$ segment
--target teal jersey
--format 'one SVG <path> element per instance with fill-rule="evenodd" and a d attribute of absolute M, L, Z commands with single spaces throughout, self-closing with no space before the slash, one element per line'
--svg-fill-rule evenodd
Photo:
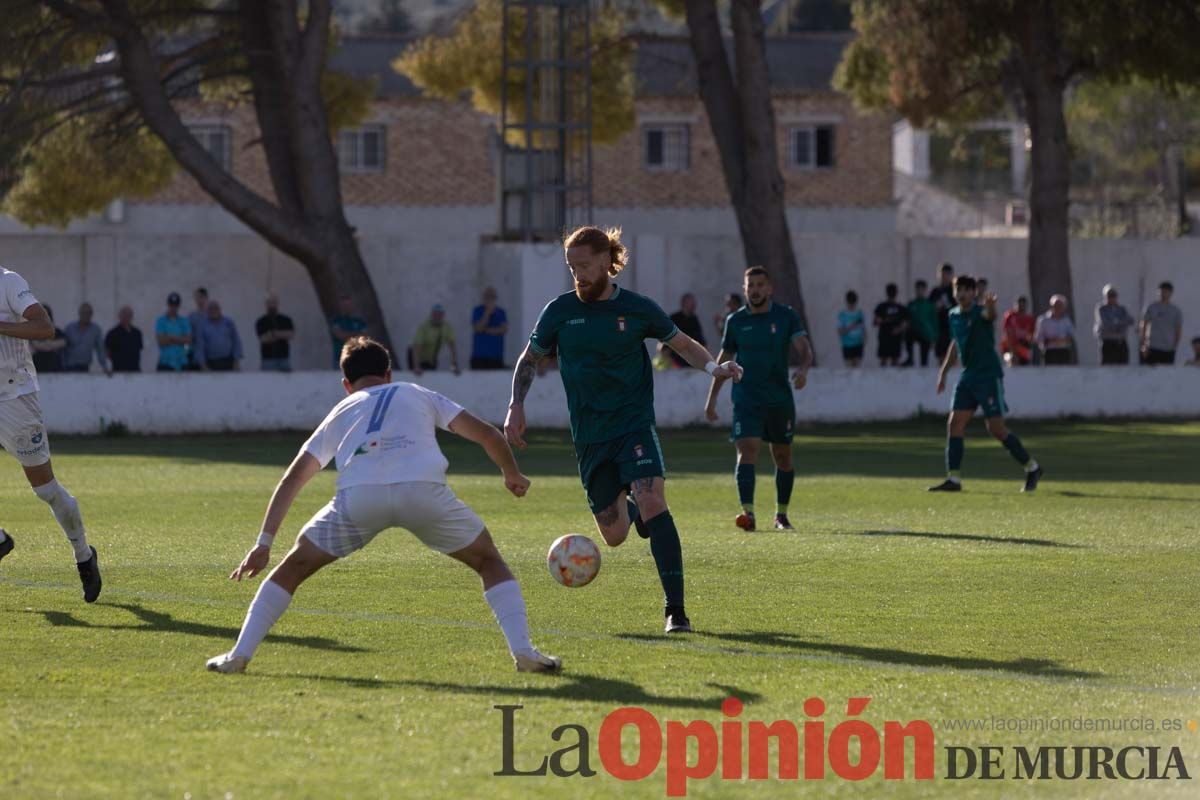
<path fill-rule="evenodd" d="M 591 303 L 582 302 L 573 291 L 553 299 L 541 312 L 530 339 L 530 350 L 542 356 L 557 346 L 558 365 L 569 407 L 572 437 L 575 444 L 592 444 L 611 440 L 628 433 L 652 427 L 655 423 L 653 400 L 653 369 L 644 341 L 648 337 L 667 342 L 679 332 L 676 326 L 658 304 L 648 298 L 614 285 L 613 295 L 607 300 Z"/>
<path fill-rule="evenodd" d="M 951 309 L 948 316 L 950 334 L 957 347 L 959 359 L 963 366 L 964 376 L 969 378 L 984 377 L 1000 377 L 1004 374 L 995 341 L 994 320 L 985 320 L 983 307 L 976 305 L 964 312 L 959 305 Z"/>
<path fill-rule="evenodd" d="M 761 406 L 789 406 L 794 404 L 792 387 L 788 373 L 789 353 L 793 340 L 806 334 L 798 314 L 788 305 L 773 303 L 765 313 L 752 314 L 746 305 L 727 316 L 721 347 L 727 352 L 735 355 L 744 372 L 742 379 L 733 385 L 732 395 L 734 404 L 751 404 Z"/>

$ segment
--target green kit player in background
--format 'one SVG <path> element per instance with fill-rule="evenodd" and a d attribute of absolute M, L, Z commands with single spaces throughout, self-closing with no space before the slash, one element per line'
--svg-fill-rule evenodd
<path fill-rule="evenodd" d="M 755 468 L 761 440 L 769 443 L 775 466 L 776 500 L 775 529 L 792 530 L 787 514 L 795 477 L 792 459 L 792 444 L 795 415 L 793 389 L 804 389 L 813 359 L 811 346 L 799 316 L 790 306 L 772 302 L 773 289 L 767 271 L 758 265 L 744 271 L 745 305 L 726 318 L 719 362 L 735 356 L 744 373 L 742 380 L 733 387 L 733 428 L 731 437 L 737 451 L 736 482 L 742 512 L 734 521 L 738 527 L 751 532 L 756 526 L 754 510 Z M 715 375 L 707 397 L 705 412 L 710 421 L 717 420 L 716 399 L 725 378 Z M 789 354 L 793 347 L 799 352 L 799 365 L 790 382 L 788 375 Z"/>
<path fill-rule="evenodd" d="M 962 491 L 960 473 L 964 452 L 964 435 L 968 424 L 976 409 L 982 406 L 987 429 L 1025 469 L 1026 479 L 1022 492 L 1035 491 L 1044 470 L 1031 458 L 1016 435 L 1007 430 L 1003 417 L 1007 409 L 1004 399 L 1002 366 L 995 343 L 994 328 L 997 298 L 995 293 L 988 293 L 982 306 L 976 303 L 977 284 L 974 278 L 961 274 L 953 281 L 954 295 L 958 305 L 950 310 L 948 320 L 951 342 L 938 376 L 937 390 L 940 395 L 945 389 L 947 371 L 961 358 L 963 371 L 955 387 L 949 420 L 946 459 L 948 477 L 943 483 L 930 487 L 930 491 Z"/>
<path fill-rule="evenodd" d="M 626 539 L 631 523 L 648 542 L 665 592 L 665 629 L 668 634 L 692 630 L 684 608 L 683 563 L 680 538 L 665 499 L 663 457 L 655 425 L 652 365 L 643 340 L 659 339 L 694 366 L 722 378 L 741 379 L 741 368 L 733 362 L 718 365 L 704 347 L 678 330 L 667 314 L 653 301 L 610 282 L 625 267 L 627 251 L 619 240 L 620 231 L 586 226 L 567 235 L 563 247 L 576 290 L 556 297 L 544 308 L 514 372 L 512 397 L 504 430 L 511 444 L 523 448 L 526 423 L 523 403 L 535 376 L 538 361 L 557 346 L 558 365 L 567 398 L 580 475 L 598 529 L 607 544 L 616 547 Z"/>

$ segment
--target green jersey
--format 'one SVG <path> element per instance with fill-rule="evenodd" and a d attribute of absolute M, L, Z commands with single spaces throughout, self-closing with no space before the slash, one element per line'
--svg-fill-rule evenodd
<path fill-rule="evenodd" d="M 558 365 L 568 403 L 573 441 L 577 444 L 592 444 L 611 440 L 628 433 L 652 427 L 655 423 L 653 400 L 653 371 L 644 341 L 648 337 L 666 342 L 678 333 L 677 327 L 659 305 L 648 298 L 614 285 L 610 299 L 591 303 L 582 302 L 574 292 L 565 293 L 551 301 L 541 312 L 530 339 L 530 349 L 543 356 L 557 346 Z"/>
<path fill-rule="evenodd" d="M 928 342 L 936 341 L 938 337 L 938 330 L 937 309 L 929 299 L 924 297 L 912 300 L 908 304 L 909 317 L 913 327 L 922 338 Z"/>
<path fill-rule="evenodd" d="M 747 305 L 730 314 L 725 321 L 722 349 L 736 356 L 736 360 L 744 370 L 743 378 L 733 385 L 732 393 L 734 405 L 749 404 L 760 406 L 790 406 L 794 404 L 792 387 L 788 374 L 789 351 L 795 338 L 807 335 L 798 314 L 788 305 L 773 303 L 766 312 L 754 314 Z"/>
<path fill-rule="evenodd" d="M 996 347 L 994 329 L 994 320 L 985 320 L 983 307 L 975 305 L 966 311 L 962 310 L 961 306 L 956 306 L 950 310 L 948 317 L 950 334 L 957 347 L 959 359 L 963 366 L 963 376 L 968 378 L 985 377 L 1002 377 L 1003 373 L 1002 365 Z"/>

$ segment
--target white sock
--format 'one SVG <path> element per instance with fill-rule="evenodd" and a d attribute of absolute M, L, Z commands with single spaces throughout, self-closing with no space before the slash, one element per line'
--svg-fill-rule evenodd
<path fill-rule="evenodd" d="M 232 651 L 234 655 L 250 659 L 261 642 L 289 605 L 292 597 L 282 586 L 270 580 L 264 580 L 248 609 L 247 614 L 237 641 Z"/>
<path fill-rule="evenodd" d="M 7 538 L 7 536 L 5 532 L 1 529 L 0 530 L 0 543 L 3 543 Z"/>
<path fill-rule="evenodd" d="M 55 479 L 48 483 L 32 488 L 36 495 L 49 505 L 57 521 L 73 547 L 76 562 L 85 562 L 91 558 L 91 551 L 86 539 L 84 528 L 76 499 Z"/>
<path fill-rule="evenodd" d="M 519 585 L 516 580 L 512 579 L 496 585 L 484 592 L 484 596 L 495 616 L 507 641 L 510 651 L 514 655 L 532 650 L 527 621 L 526 609 Z"/>

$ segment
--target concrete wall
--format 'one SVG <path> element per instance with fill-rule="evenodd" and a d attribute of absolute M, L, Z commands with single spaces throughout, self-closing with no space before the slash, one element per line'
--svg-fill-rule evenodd
<path fill-rule="evenodd" d="M 302 369 L 324 368 L 332 362 L 332 347 L 311 285 L 303 268 L 250 234 L 213 218 L 211 233 L 164 236 L 146 233 L 153 221 L 130 219 L 130 228 L 94 221 L 69 234 L 0 232 L 0 263 L 25 275 L 39 298 L 55 307 L 60 324 L 70 320 L 82 299 L 93 302 L 99 323 L 112 326 L 118 306 L 128 302 L 135 309 L 135 322 L 149 334 L 170 290 L 188 295 L 194 286 L 205 285 L 250 341 L 266 289 L 279 291 L 284 312 L 295 318 L 294 365 Z M 394 342 L 402 349 L 433 303 L 443 303 L 458 338 L 461 362 L 466 365 L 470 348 L 469 314 L 483 287 L 494 284 L 511 323 L 505 353 L 512 364 L 544 303 L 569 287 L 560 249 L 554 244 L 518 245 L 485 241 L 495 222 L 489 207 L 440 211 L 355 212 L 363 254 L 379 293 Z M 883 299 L 883 285 L 895 281 L 906 299 L 916 278 L 934 281 L 936 265 L 943 260 L 988 279 L 1006 306 L 1028 289 L 1024 239 L 904 238 L 888 234 L 795 233 L 794 238 L 810 325 L 820 364 L 840 365 L 835 317 L 847 289 L 856 289 L 867 312 Z M 600 217 L 625 227 L 633 258 L 620 283 L 652 297 L 672 312 L 684 291 L 696 293 L 709 344 L 716 345 L 713 318 L 725 293 L 739 290 L 744 259 L 731 212 L 725 211 L 641 213 L 615 210 Z M 1071 245 L 1081 363 L 1096 364 L 1098 354 L 1090 332 L 1093 307 L 1105 282 L 1114 282 L 1134 315 L 1155 295 L 1158 281 L 1172 279 L 1185 322 L 1185 341 L 1200 333 L 1200 239 L 1173 240 L 1077 240 Z M 258 367 L 257 348 L 248 340 L 246 369 Z M 153 369 L 158 349 L 151 344 L 143 357 L 143 368 Z M 868 335 L 867 364 L 873 364 L 874 336 Z"/>
<path fill-rule="evenodd" d="M 42 376 L 41 400 L 51 433 L 97 433 L 102 422 L 123 421 L 133 432 L 153 434 L 313 428 L 343 395 L 338 374 L 325 370 L 284 375 L 256 373 L 114 376 L 62 374 Z M 1200 417 L 1200 368 L 1070 368 L 1012 369 L 1006 379 L 1006 393 L 1013 417 L 1040 418 L 1066 416 Z M 936 395 L 932 370 L 873 370 L 815 369 L 807 388 L 795 396 L 800 420 L 815 422 L 896 420 L 927 412 L 943 413 L 948 407 L 949 394 Z M 447 395 L 495 424 L 504 421 L 511 377 L 504 373 L 478 373 L 460 376 L 427 373 L 418 382 Z M 656 408 L 659 425 L 665 428 L 704 423 L 702 409 L 709 378 L 701 372 L 683 371 L 656 374 Z M 569 422 L 560 376 L 552 372 L 535 381 L 527 400 L 527 420 L 535 427 L 566 428 Z M 724 391 L 719 406 L 722 430 L 730 424 L 730 392 Z"/>

